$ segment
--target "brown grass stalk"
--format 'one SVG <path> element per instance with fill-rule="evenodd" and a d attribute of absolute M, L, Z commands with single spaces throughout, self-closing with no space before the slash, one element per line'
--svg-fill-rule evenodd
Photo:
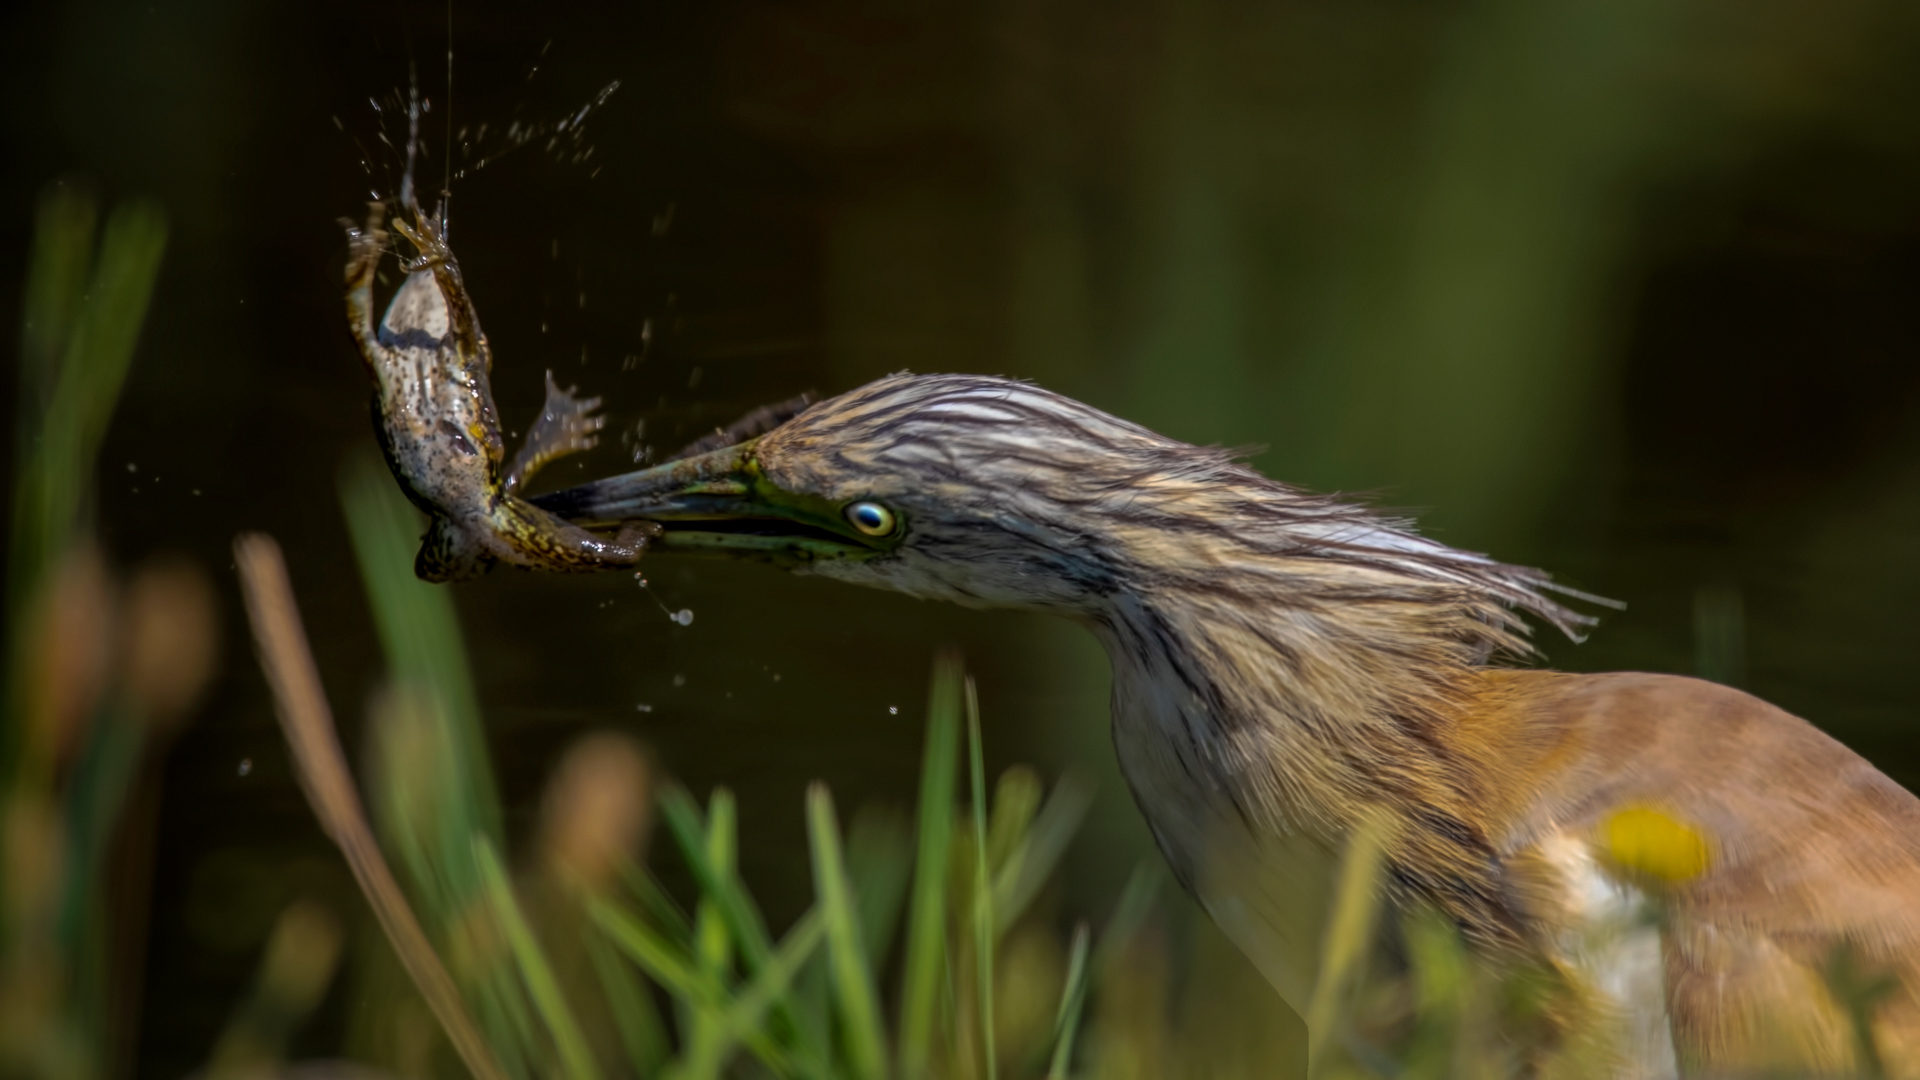
<path fill-rule="evenodd" d="M 437 957 L 377 846 L 348 768 L 301 622 L 279 545 L 265 534 L 247 533 L 235 539 L 236 561 L 262 666 L 273 693 L 281 726 L 293 753 L 297 773 L 308 800 L 322 826 L 343 853 L 361 889 L 410 977 L 475 1080 L 506 1080 L 505 1074 L 467 1011 L 448 972 Z"/>

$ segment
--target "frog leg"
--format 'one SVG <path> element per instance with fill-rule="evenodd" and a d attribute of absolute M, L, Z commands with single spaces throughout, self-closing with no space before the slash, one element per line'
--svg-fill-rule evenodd
<path fill-rule="evenodd" d="M 546 396 L 542 411 L 509 468 L 505 481 L 505 492 L 513 495 L 543 467 L 565 456 L 590 449 L 598 443 L 597 433 L 604 427 L 605 418 L 594 414 L 603 399 L 595 397 L 581 399 L 573 396 L 573 389 L 559 389 L 550 370 L 545 375 Z"/>
<path fill-rule="evenodd" d="M 443 583 L 478 578 L 498 563 L 551 572 L 590 572 L 630 566 L 639 561 L 652 539 L 661 534 L 661 526 L 647 520 L 624 521 L 614 537 L 603 536 L 567 522 L 510 495 L 501 500 L 486 519 L 432 517 L 415 560 L 415 576 L 428 582 Z"/>
<path fill-rule="evenodd" d="M 456 259 L 446 242 L 444 231 L 436 218 L 422 214 L 416 205 L 413 209 L 414 222 L 411 226 L 402 218 L 396 218 L 393 228 L 417 248 L 417 257 L 406 265 L 409 272 L 430 268 L 446 304 L 450 328 L 457 351 L 470 368 L 477 367 L 480 374 L 491 372 L 490 350 L 479 324 Z"/>
<path fill-rule="evenodd" d="M 384 352 L 375 328 L 373 289 L 380 259 L 386 251 L 388 235 L 382 227 L 385 206 L 377 201 L 369 204 L 367 221 L 363 229 L 347 219 L 340 219 L 346 229 L 349 245 L 345 276 L 347 310 L 349 327 L 365 361 L 377 380 L 381 382 L 382 367 L 375 359 Z"/>
<path fill-rule="evenodd" d="M 558 572 L 588 572 L 633 565 L 641 558 L 652 540 L 664 530 L 655 522 L 640 520 L 623 521 L 616 536 L 609 538 L 570 523 L 515 496 L 505 496 L 494 508 L 492 538 L 507 549 L 499 553 L 500 560 L 527 568 Z"/>

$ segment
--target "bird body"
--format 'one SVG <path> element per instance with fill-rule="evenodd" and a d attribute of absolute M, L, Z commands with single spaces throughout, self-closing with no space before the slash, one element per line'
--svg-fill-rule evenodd
<path fill-rule="evenodd" d="M 1307 1013 L 1343 846 L 1363 819 L 1386 822 L 1385 892 L 1393 903 L 1437 908 L 1488 956 L 1535 956 L 1576 974 L 1618 1011 L 1632 1038 L 1622 1077 L 1767 1067 L 1855 1068 L 1866 1053 L 1826 976 L 1836 959 L 1904 982 L 1872 1009 L 1878 1051 L 1896 1077 L 1920 1073 L 1920 801 L 1812 725 L 1739 691 L 1694 679 L 1648 674 L 1577 675 L 1500 666 L 1530 653 L 1524 614 L 1574 635 L 1590 620 L 1554 601 L 1549 576 L 1426 540 L 1404 522 L 1265 478 L 1220 451 L 1189 446 L 1028 384 L 984 377 L 899 375 L 814 406 L 766 435 L 734 447 L 534 500 L 552 511 L 590 524 L 644 517 L 661 523 L 658 550 L 720 550 L 926 598 L 1052 612 L 1090 627 L 1112 661 L 1114 741 L 1122 771 L 1173 872 L 1296 1010 Z M 1643 810 L 1700 839 L 1700 864 L 1667 876 L 1635 865 L 1609 830 Z M 1649 902 L 1664 915 L 1656 928 L 1642 916 Z"/>

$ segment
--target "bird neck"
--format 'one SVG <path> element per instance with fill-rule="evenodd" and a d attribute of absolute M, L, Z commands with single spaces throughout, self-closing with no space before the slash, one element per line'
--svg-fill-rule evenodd
<path fill-rule="evenodd" d="M 1388 855 L 1395 881 L 1445 908 L 1474 938 L 1510 941 L 1514 925 L 1496 886 L 1498 860 L 1487 837 L 1485 764 L 1465 757 L 1462 720 L 1483 680 L 1489 640 L 1505 633 L 1499 581 L 1484 590 L 1462 582 L 1445 548 L 1435 545 L 1421 556 L 1431 568 L 1346 553 L 1333 560 L 1310 548 L 1275 554 L 1226 540 L 1159 568 L 1141 567 L 1092 620 L 1109 654 L 1114 676 L 1114 734 L 1123 772 L 1176 872 L 1192 889 L 1222 824 L 1255 837 L 1302 837 L 1334 852 L 1363 815 L 1385 817 L 1395 832 Z M 1494 565 L 1459 552 L 1468 570 Z"/>
<path fill-rule="evenodd" d="M 1364 810 L 1448 807 L 1468 798 L 1450 755 L 1451 736 L 1478 669 L 1417 610 L 1293 604 L 1283 608 L 1229 588 L 1207 593 L 1150 590 L 1120 596 L 1099 626 L 1115 674 L 1115 726 L 1133 739 L 1152 739 L 1163 760 L 1228 800 L 1234 813 L 1275 829 L 1339 837 Z"/>

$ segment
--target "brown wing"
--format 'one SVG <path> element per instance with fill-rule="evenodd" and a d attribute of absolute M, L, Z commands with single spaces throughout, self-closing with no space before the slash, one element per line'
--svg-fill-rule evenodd
<path fill-rule="evenodd" d="M 1592 834 L 1621 807 L 1650 803 L 1703 831 L 1713 847 L 1708 871 L 1669 890 L 1663 948 L 1675 1042 L 1682 1065 L 1722 1071 L 1788 1066 L 1858 1068 L 1856 1031 L 1833 986 L 1851 986 L 1877 999 L 1871 1006 L 1878 1052 L 1893 1076 L 1920 1076 L 1920 801 L 1852 751 L 1806 722 L 1743 692 L 1694 679 L 1648 674 L 1570 675 L 1540 672 L 1487 672 L 1486 688 L 1462 729 L 1463 743 L 1494 779 L 1496 828 L 1503 850 L 1519 853 L 1555 831 Z"/>

